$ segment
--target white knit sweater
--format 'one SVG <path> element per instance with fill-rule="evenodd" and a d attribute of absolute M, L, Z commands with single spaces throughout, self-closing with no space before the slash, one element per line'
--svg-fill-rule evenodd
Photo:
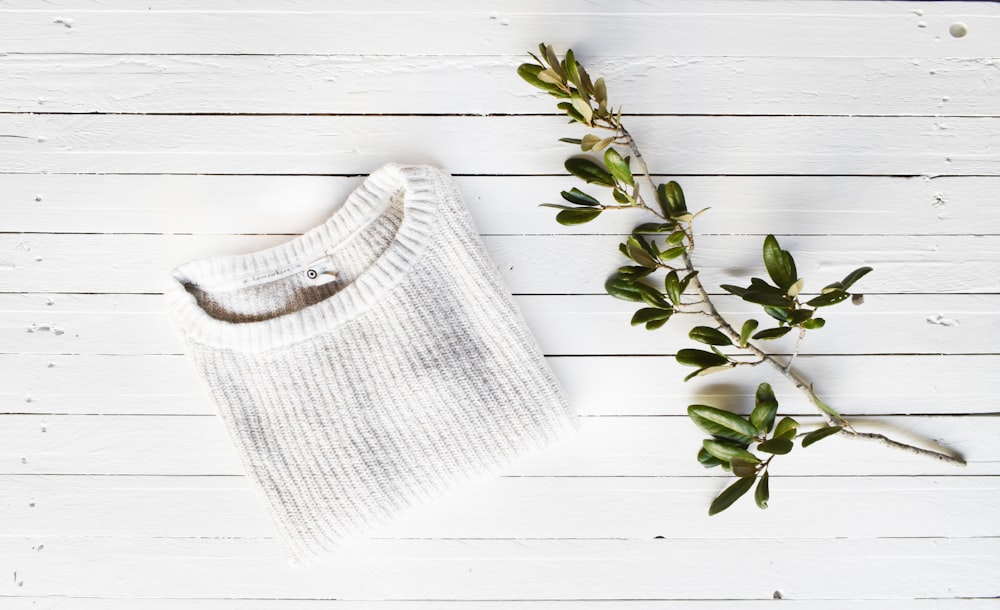
<path fill-rule="evenodd" d="M 285 557 L 296 567 L 312 565 L 348 539 L 368 534 L 406 509 L 445 494 L 575 430 L 577 418 L 484 246 L 450 176 L 434 167 L 387 164 L 371 174 L 323 224 L 279 246 L 248 254 L 195 260 L 175 268 L 168 294 L 169 308 L 252 482 L 274 521 Z"/>

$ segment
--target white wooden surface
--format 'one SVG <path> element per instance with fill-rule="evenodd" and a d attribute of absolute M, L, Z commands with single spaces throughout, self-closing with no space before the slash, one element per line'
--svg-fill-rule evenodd
<path fill-rule="evenodd" d="M 993 608 L 1000 595 L 1000 353 L 1000 5 L 983 2 L 676 1 L 363 2 L 194 0 L 3 0 L 0 11 L 0 608 L 112 609 L 354 608 L 396 610 L 739 608 L 811 608 Z M 294 573 L 283 564 L 272 529 L 170 327 L 160 294 L 171 266 L 195 256 L 244 252 L 283 241 L 323 220 L 363 175 L 389 160 L 436 164 L 453 172 L 491 253 L 584 421 L 580 437 L 514 465 L 500 477 L 407 516 L 368 543 L 316 569 Z M 713 208 L 700 224 L 699 258 L 709 287 L 756 272 L 762 234 L 777 233 L 814 287 L 870 263 L 864 307 L 840 306 L 805 344 L 799 365 L 831 403 L 864 425 L 883 427 L 916 443 L 947 442 L 970 460 L 963 470 L 837 437 L 776 463 L 771 509 L 760 511 L 747 502 L 710 519 L 705 507 L 727 481 L 693 461 L 700 436 L 683 414 L 695 400 L 745 410 L 747 387 L 772 381 L 785 411 L 813 422 L 808 405 L 787 384 L 765 371 L 745 370 L 684 384 L 670 353 L 683 342 L 684 322 L 654 333 L 628 327 L 629 305 L 602 295 L 602 281 L 620 262 L 614 246 L 637 217 L 609 215 L 583 227 L 561 228 L 539 204 L 574 183 L 561 172 L 568 148 L 555 139 L 581 133 L 553 114 L 553 103 L 518 80 L 514 67 L 541 40 L 573 48 L 594 74 L 604 74 L 655 172 L 681 177 L 690 200 Z M 719 303 L 737 319 L 751 314 L 746 303 L 723 297 Z M 955 21 L 968 25 L 967 37 L 948 34 Z"/>

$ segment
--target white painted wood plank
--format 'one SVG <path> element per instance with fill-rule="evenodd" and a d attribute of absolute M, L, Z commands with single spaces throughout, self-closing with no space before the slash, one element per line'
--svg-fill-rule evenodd
<path fill-rule="evenodd" d="M 558 141 L 560 137 L 583 135 L 585 130 L 552 116 L 281 116 L 20 114 L 0 115 L 0 165 L 8 173 L 85 173 L 366 174 L 385 161 L 430 162 L 457 174 L 562 174 L 564 159 L 574 148 Z M 1000 148 L 997 144 L 1000 118 L 745 116 L 631 116 L 624 122 L 636 137 L 652 171 L 693 174 L 958 175 L 1000 173 Z"/>
<path fill-rule="evenodd" d="M 517 65 L 531 59 L 525 54 L 495 57 L 489 56 L 171 55 L 11 54 L 0 56 L 0 65 L 9 83 L 0 93 L 0 108 L 12 112 L 212 113 L 292 113 L 412 114 L 551 113 L 552 99 L 529 87 L 514 74 Z M 644 114 L 995 115 L 1000 62 L 993 58 L 951 57 L 920 59 L 901 57 L 702 57 L 661 55 L 658 48 L 642 57 L 578 56 L 592 75 L 605 77 L 614 104 L 625 104 L 630 113 Z M 390 91 L 405 91 L 405 95 L 386 95 Z"/>
<path fill-rule="evenodd" d="M 736 504 L 721 518 L 707 516 L 707 505 L 727 482 L 713 477 L 659 478 L 490 478 L 455 493 L 445 501 L 415 509 L 372 535 L 378 538 L 479 538 L 670 539 L 756 539 L 762 531 L 772 531 L 784 539 L 942 537 L 946 538 L 1000 536 L 1000 477 L 957 476 L 943 477 L 774 477 L 772 501 L 765 512 L 748 502 Z M 7 476 L 0 477 L 7 504 L 6 519 L 0 523 L 0 536 L 57 537 L 83 536 L 98 537 L 274 538 L 276 533 L 261 502 L 245 477 L 53 476 Z"/>
<path fill-rule="evenodd" d="M 789 599 L 992 597 L 1000 590 L 994 576 L 1000 568 L 1000 539 L 847 539 L 818 541 L 769 539 L 720 541 L 639 540 L 377 540 L 355 545 L 347 558 L 337 558 L 311 570 L 296 571 L 282 564 L 275 541 L 265 540 L 70 538 L 20 538 L 0 538 L 0 556 L 7 565 L 17 566 L 18 580 L 2 579 L 0 594 L 152 597 L 307 598 L 434 600 L 629 599 L 772 599 L 774 590 Z M 704 573 L 719 573 L 720 557 L 741 558 L 739 569 L 728 570 L 725 578 L 704 579 Z M 745 561 L 746 557 L 765 557 L 763 561 Z M 34 550 L 41 541 L 45 546 L 41 552 Z"/>
<path fill-rule="evenodd" d="M 799 351 L 803 354 L 998 354 L 995 339 L 1000 328 L 1000 295 L 868 295 L 862 307 L 843 304 L 822 314 L 829 322 L 824 328 L 808 334 Z M 133 295 L 141 298 L 120 300 L 116 295 L 79 295 L 93 307 L 106 306 L 96 311 L 80 311 L 62 295 L 42 296 L 0 295 L 0 353 L 63 354 L 182 354 L 183 346 L 160 296 Z M 671 355 L 682 347 L 689 347 L 688 330 L 707 321 L 702 316 L 680 316 L 655 333 L 628 323 L 640 305 L 603 295 L 551 296 L 516 296 L 519 307 L 544 352 L 549 355 Z M 771 322 L 758 306 L 725 294 L 716 298 L 717 307 L 738 327 L 750 317 L 760 320 L 765 329 Z M 787 354 L 794 352 L 795 336 L 761 343 L 770 353 Z M 146 310 L 147 303 L 132 311 L 127 303 L 142 302 L 144 296 L 158 304 L 160 309 Z M 24 304 L 43 299 L 53 305 L 40 307 Z"/>
<path fill-rule="evenodd" d="M 583 5 L 577 0 L 547 0 L 543 12 L 533 0 L 503 0 L 493 5 L 498 9 L 531 13 L 554 14 L 571 12 L 600 16 L 627 14 L 647 15 L 652 13 L 709 15 L 734 13 L 738 9 L 747 14 L 813 13 L 857 15 L 860 10 L 872 15 L 897 15 L 908 6 L 916 16 L 957 14 L 957 6 L 962 9 L 961 14 L 993 15 L 1000 14 L 991 3 L 971 1 L 940 3 L 932 1 L 900 0 L 877 2 L 854 0 L 848 3 L 838 0 L 700 0 L 673 0 L 655 5 L 639 0 L 588 0 Z M 413 13 L 481 14 L 490 12 L 483 7 L 460 0 L 423 0 L 419 6 L 401 6 L 397 0 L 371 0 L 363 4 L 347 7 L 333 6 L 326 0 L 214 0 L 208 12 L 296 12 Z M 4 11 L 60 12 L 66 10 L 78 10 L 88 12 L 127 11 L 162 11 L 207 12 L 204 3 L 197 0 L 166 0 L 137 9 L 131 0 L 49 0 L 41 6 L 31 0 L 4 0 Z"/>
<path fill-rule="evenodd" d="M 0 474 L 92 474 L 231 475 L 244 473 L 221 421 L 218 417 L 138 415 L 1 415 L 0 420 Z M 806 475 L 1000 475 L 1000 431 L 993 416 L 959 416 L 851 417 L 856 429 L 883 432 L 927 447 L 936 439 L 961 452 L 970 463 L 965 469 L 871 443 L 840 438 L 826 440 L 774 465 L 773 474 Z M 669 417 L 584 417 L 581 432 L 572 438 L 506 466 L 502 474 L 510 476 L 703 476 L 706 472 L 695 459 L 702 435 L 685 415 Z M 817 416 L 796 416 L 806 426 L 819 425 Z"/>
<path fill-rule="evenodd" d="M 290 240 L 289 236 L 226 235 L 0 234 L 0 292 L 162 292 L 168 285 L 172 268 L 193 258 L 252 252 Z M 794 254 L 800 275 L 808 282 L 802 294 L 810 293 L 866 264 L 876 269 L 856 288 L 868 294 L 891 293 L 1000 293 L 1000 235 L 954 236 L 818 236 L 780 236 L 782 247 Z M 602 294 L 605 281 L 618 267 L 630 262 L 617 250 L 623 235 L 582 234 L 576 235 L 513 235 L 483 236 L 485 248 L 513 294 Z M 703 281 L 715 292 L 721 283 L 748 285 L 750 276 L 763 274 L 760 251 L 762 240 L 759 236 L 698 235 L 694 257 Z"/>
<path fill-rule="evenodd" d="M 616 3 L 603 2 L 592 8 L 557 9 L 555 14 L 519 3 L 506 10 L 506 5 L 478 5 L 455 11 L 456 2 L 434 8 L 390 7 L 359 12 L 316 5 L 310 13 L 278 10 L 217 12 L 189 6 L 186 10 L 80 10 L 72 5 L 46 10 L 9 10 L 0 21 L 0 34 L 9 52 L 143 53 L 384 54 L 515 54 L 534 48 L 540 40 L 590 51 L 590 47 L 608 43 L 605 37 L 594 37 L 595 19 L 614 23 L 614 50 L 621 55 L 661 54 L 795 56 L 872 56 L 875 40 L 880 55 L 906 57 L 989 56 L 996 52 L 992 42 L 1000 33 L 1000 19 L 995 11 L 975 4 L 936 9 L 932 3 L 896 4 L 883 11 L 867 11 L 874 3 L 850 3 L 849 11 L 825 11 L 836 3 L 719 3 L 711 12 L 688 4 L 660 8 L 644 6 L 642 12 L 623 12 Z M 949 35 L 949 26 L 959 18 L 968 25 L 971 34 L 961 39 Z"/>
<path fill-rule="evenodd" d="M 301 233 L 327 219 L 362 180 L 362 176 L 257 176 L 0 174 L 0 192 L 5 193 L 3 229 L 10 232 L 179 233 Z M 1000 177 L 720 176 L 692 176 L 681 179 L 688 202 L 713 209 L 698 218 L 697 231 L 704 234 L 791 234 L 958 235 L 1000 233 L 1000 206 L 994 205 L 1000 186 Z M 520 177 L 460 176 L 454 178 L 479 230 L 484 234 L 575 233 L 626 233 L 648 217 L 641 210 L 607 213 L 597 223 L 567 227 L 554 222 L 554 211 L 536 204 L 560 200 L 559 193 L 576 185 L 573 177 L 526 176 Z M 610 201 L 605 189 L 580 184 L 583 190 Z"/>
<path fill-rule="evenodd" d="M 212 415 L 216 411 L 185 355 L 34 355 L 17 353 L 0 355 L 0 413 Z M 826 401 L 846 414 L 941 414 L 994 413 L 1000 398 L 1000 356 L 972 356 L 854 355 L 849 357 L 800 355 L 795 368 L 814 381 Z M 676 415 L 680 407 L 696 401 L 737 409 L 746 408 L 750 392 L 761 382 L 771 383 L 785 412 L 810 413 L 812 407 L 784 378 L 769 368 L 739 368 L 722 377 L 700 377 L 684 384 L 679 381 L 689 372 L 668 356 L 635 357 L 549 356 L 546 360 L 570 396 L 577 413 L 588 415 Z M 608 379 L 632 379 L 625 386 L 606 383 Z"/>
<path fill-rule="evenodd" d="M 680 601 L 660 600 L 621 600 L 599 601 L 588 600 L 538 601 L 511 600 L 503 601 L 447 601 L 448 610 L 495 610 L 499 608 L 514 610 L 662 610 L 676 609 L 697 610 L 769 610 L 774 608 L 774 599 L 764 600 L 684 600 Z M 196 610 L 271 610 L 276 607 L 294 610 L 334 609 L 389 610 L 440 610 L 442 601 L 371 601 L 323 599 L 298 600 L 286 599 L 185 599 L 183 603 L 185 609 Z M 41 606 L 51 610 L 134 610 L 135 599 L 61 596 L 23 596 L 4 598 L 4 602 L 10 610 L 35 610 Z M 952 598 L 888 600 L 884 599 L 864 600 L 855 598 L 850 601 L 851 608 L 865 610 L 975 610 L 994 609 L 996 602 L 992 599 Z M 840 600 L 806 600 L 782 599 L 782 610 L 841 610 L 844 602 Z M 177 599 L 155 599 L 144 597 L 141 602 L 144 610 L 174 610 L 177 606 Z"/>

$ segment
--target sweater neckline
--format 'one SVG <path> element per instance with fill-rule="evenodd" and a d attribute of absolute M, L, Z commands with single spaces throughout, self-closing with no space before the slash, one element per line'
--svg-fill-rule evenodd
<path fill-rule="evenodd" d="M 180 327 L 191 340 L 214 347 L 257 352 L 302 341 L 342 324 L 376 304 L 383 294 L 399 282 L 423 251 L 434 226 L 437 208 L 436 169 L 428 166 L 388 163 L 371 173 L 348 195 L 343 204 L 323 223 L 282 244 L 246 254 L 217 256 L 192 260 L 174 268 L 166 295 Z M 350 238 L 386 211 L 400 191 L 403 214 L 394 236 L 373 263 L 345 287 L 322 300 L 297 310 L 259 321 L 235 322 L 212 317 L 186 287 L 195 286 L 209 291 L 236 289 L 287 275 L 296 270 L 304 271 L 331 248 L 352 248 Z"/>

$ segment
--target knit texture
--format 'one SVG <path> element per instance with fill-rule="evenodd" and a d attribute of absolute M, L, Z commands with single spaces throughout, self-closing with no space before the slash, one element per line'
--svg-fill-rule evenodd
<path fill-rule="evenodd" d="M 577 418 L 484 246 L 450 175 L 433 167 L 387 164 L 370 175 L 323 224 L 278 246 L 245 255 L 211 257 L 192 261 L 173 269 L 167 296 L 172 317 L 239 454 L 248 477 L 269 511 L 287 560 L 303 568 L 322 560 L 349 538 L 362 537 L 411 508 L 439 498 L 577 430 Z"/>

